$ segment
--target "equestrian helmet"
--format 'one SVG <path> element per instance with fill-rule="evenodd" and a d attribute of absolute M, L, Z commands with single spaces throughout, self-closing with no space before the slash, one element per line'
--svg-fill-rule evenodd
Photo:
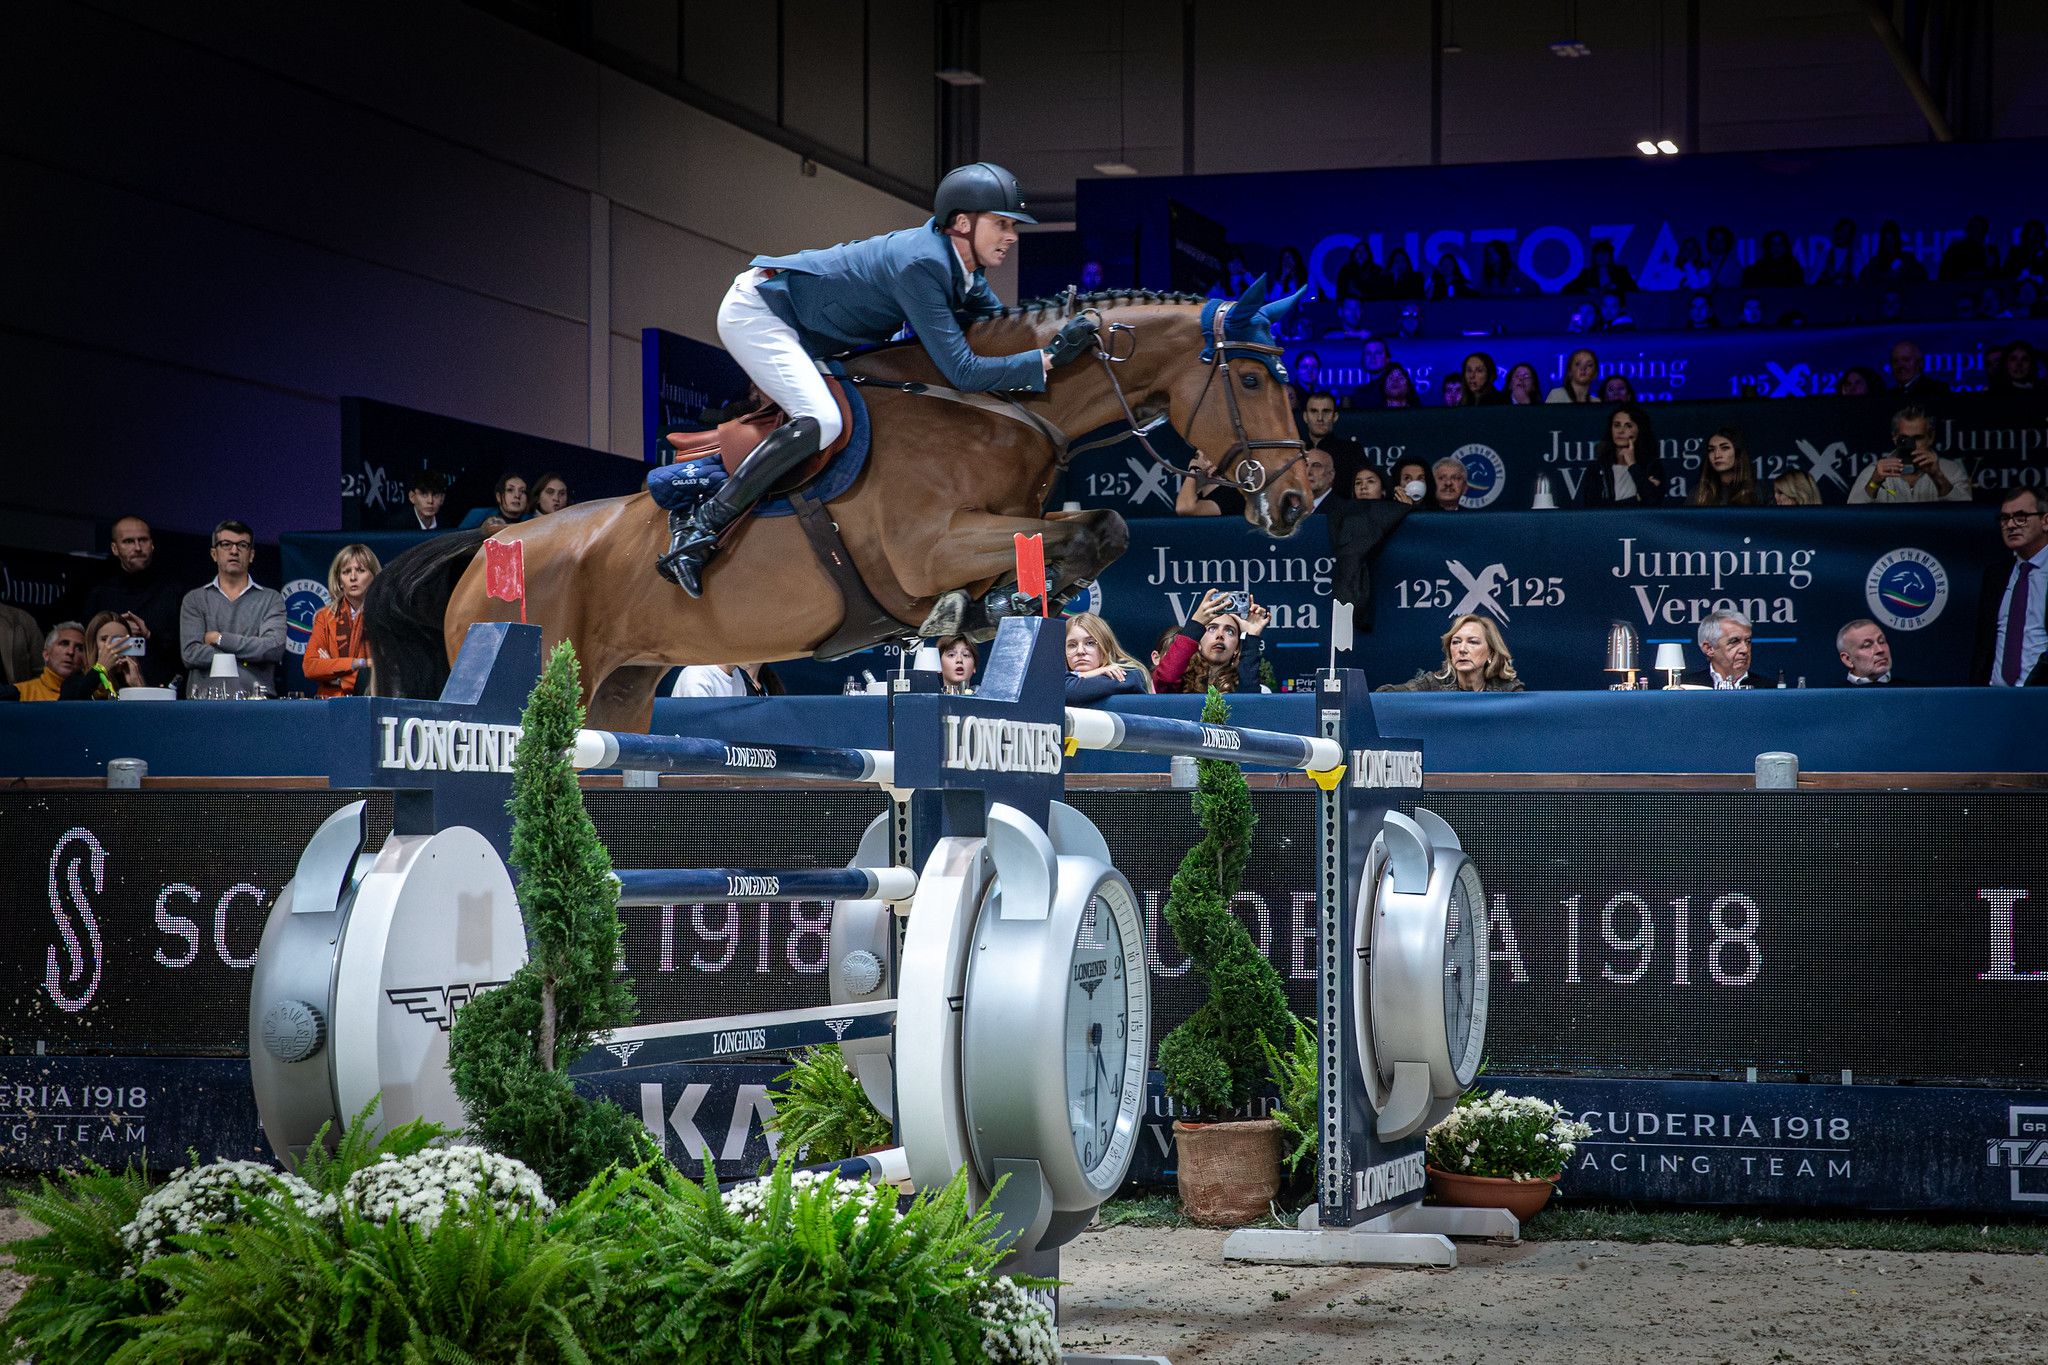
<path fill-rule="evenodd" d="M 934 225 L 942 232 L 956 213 L 994 212 L 1026 224 L 1036 224 L 1037 220 L 1024 212 L 1025 202 L 1016 178 L 1004 168 L 989 162 L 977 162 L 950 170 L 939 183 L 934 198 Z"/>

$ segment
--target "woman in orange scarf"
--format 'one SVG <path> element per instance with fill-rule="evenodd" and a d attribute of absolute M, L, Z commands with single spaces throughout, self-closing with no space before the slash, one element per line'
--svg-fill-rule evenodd
<path fill-rule="evenodd" d="M 365 544 L 348 544 L 334 556 L 328 575 L 329 605 L 316 612 L 303 662 L 305 676 L 317 685 L 317 696 L 323 699 L 368 693 L 369 647 L 363 631 L 362 605 L 370 582 L 382 569 L 378 558 Z"/>

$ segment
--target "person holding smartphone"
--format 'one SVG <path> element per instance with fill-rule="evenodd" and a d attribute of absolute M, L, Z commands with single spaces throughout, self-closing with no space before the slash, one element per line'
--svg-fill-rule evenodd
<path fill-rule="evenodd" d="M 145 686 L 139 661 L 148 643 L 146 638 L 132 633 L 122 614 L 103 609 L 90 618 L 85 629 L 85 658 L 91 662 L 66 679 L 59 700 L 107 700 L 117 698 L 120 688 Z"/>
<path fill-rule="evenodd" d="M 1153 673 L 1154 690 L 1160 693 L 1181 692 L 1204 693 L 1212 686 L 1224 692 L 1261 692 L 1259 672 L 1263 656 L 1262 632 L 1271 620 L 1269 610 L 1255 602 L 1248 591 L 1209 590 L 1168 647 Z"/>

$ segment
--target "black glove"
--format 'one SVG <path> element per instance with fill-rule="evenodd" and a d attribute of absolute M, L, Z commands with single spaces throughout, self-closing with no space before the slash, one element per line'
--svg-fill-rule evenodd
<path fill-rule="evenodd" d="M 1093 353 L 1097 346 L 1098 333 L 1096 320 L 1092 316 L 1080 315 L 1069 320 L 1060 329 L 1045 350 L 1053 366 L 1058 367 Z"/>

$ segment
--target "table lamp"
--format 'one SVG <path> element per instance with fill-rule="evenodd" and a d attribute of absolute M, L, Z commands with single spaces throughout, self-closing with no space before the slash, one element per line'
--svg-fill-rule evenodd
<path fill-rule="evenodd" d="M 1534 497 L 1531 505 L 1533 510 L 1556 510 L 1557 507 L 1550 478 L 1547 473 L 1539 473 L 1536 481 Z"/>
<path fill-rule="evenodd" d="M 1611 623 L 1607 634 L 1605 671 L 1625 674 L 1624 682 L 1612 686 L 1611 690 L 1630 690 L 1636 687 L 1635 673 L 1640 669 L 1640 639 L 1634 628 L 1625 622 L 1618 621 Z"/>
<path fill-rule="evenodd" d="M 1665 672 L 1667 679 L 1664 690 L 1672 690 L 1679 687 L 1679 678 L 1685 667 L 1684 646 L 1678 641 L 1665 641 L 1658 644 L 1654 664 L 1655 668 Z"/>

